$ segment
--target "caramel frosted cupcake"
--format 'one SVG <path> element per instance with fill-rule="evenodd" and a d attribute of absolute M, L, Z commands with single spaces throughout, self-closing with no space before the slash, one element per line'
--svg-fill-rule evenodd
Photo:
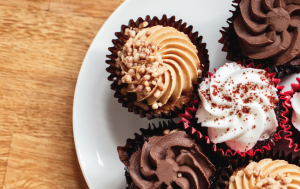
<path fill-rule="evenodd" d="M 214 143 L 216 151 L 221 151 L 224 155 L 229 154 L 233 155 L 237 153 L 243 156 L 247 154 L 254 155 L 256 151 L 260 151 L 265 149 L 269 150 L 277 138 L 277 133 L 281 129 L 281 114 L 282 110 L 280 100 L 282 87 L 278 87 L 279 79 L 274 79 L 275 73 L 269 74 L 266 70 L 253 67 L 253 64 L 244 67 L 239 63 L 226 63 L 215 72 L 215 74 L 210 74 L 210 78 L 206 78 L 200 85 L 198 91 L 201 100 L 195 113 L 195 119 L 192 118 L 186 123 L 201 133 L 202 136 L 207 136 L 210 142 Z M 182 114 L 182 117 L 188 117 Z"/>
<path fill-rule="evenodd" d="M 121 32 L 115 34 L 119 38 L 113 41 L 115 47 L 109 48 L 113 55 L 106 56 L 111 59 L 106 62 L 111 66 L 106 70 L 111 73 L 108 79 L 113 80 L 112 89 L 116 90 L 115 97 L 119 98 L 119 102 L 130 111 L 143 117 L 147 116 L 148 119 L 159 117 L 167 118 L 176 117 L 179 112 L 184 109 L 195 96 L 194 92 L 195 90 L 194 86 L 200 81 L 202 77 L 206 76 L 209 65 L 207 51 L 205 48 L 206 45 L 202 43 L 202 36 L 198 37 L 198 33 L 192 33 L 192 26 L 186 27 L 186 23 L 181 24 L 182 20 L 176 21 L 174 16 L 168 19 L 165 15 L 160 21 L 155 16 L 152 20 L 148 15 L 145 20 L 140 18 L 135 22 L 131 19 L 128 26 L 121 26 Z"/>
<path fill-rule="evenodd" d="M 280 151 L 271 151 L 267 153 L 260 153 L 253 157 L 247 157 L 235 159 L 230 160 L 230 164 L 228 167 L 224 167 L 217 181 L 218 188 L 234 189 L 255 188 L 277 189 L 300 188 L 300 176 L 299 157 L 295 157 L 292 153 L 287 154 L 282 150 Z"/>
<path fill-rule="evenodd" d="M 205 154 L 208 149 L 198 143 L 189 135 L 179 129 L 177 124 L 169 122 L 169 124 L 160 125 L 158 128 L 152 128 L 150 127 L 146 130 L 141 129 L 142 135 L 135 134 L 135 139 L 128 139 L 126 145 L 123 147 L 118 147 L 118 151 L 120 159 L 126 167 L 127 184 L 129 184 L 129 188 L 139 188 L 143 189 L 152 188 L 178 188 L 191 189 L 202 188 L 206 189 L 210 187 L 214 173 L 216 171 L 214 166 Z"/>
<path fill-rule="evenodd" d="M 233 16 L 228 19 L 229 26 L 222 31 L 223 37 L 218 41 L 224 44 L 223 51 L 228 52 L 227 59 L 237 61 L 246 61 L 253 62 L 257 65 L 260 64 L 264 67 L 270 67 L 272 72 L 278 72 L 277 76 L 280 78 L 284 77 L 292 73 L 300 73 L 300 42 L 299 29 L 300 25 L 299 8 L 299 4 L 297 1 L 283 0 L 258 0 L 235 0 L 233 2 L 238 4 L 235 11 L 233 11 Z"/>
<path fill-rule="evenodd" d="M 279 188 L 277 189 L 284 188 L 300 188 L 300 167 L 290 164 L 286 160 L 282 160 L 263 159 L 258 162 L 253 162 L 249 163 L 246 167 L 240 169 L 242 170 L 236 170 L 230 178 L 229 180 L 229 184 L 228 188 L 231 189 L 256 188 L 268 188 L 272 189 Z"/>

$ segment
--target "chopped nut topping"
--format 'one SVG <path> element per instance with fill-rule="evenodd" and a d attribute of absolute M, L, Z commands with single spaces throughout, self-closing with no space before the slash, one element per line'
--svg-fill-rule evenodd
<path fill-rule="evenodd" d="M 154 94 L 154 97 L 159 98 L 161 94 L 161 91 L 157 90 Z"/>
<path fill-rule="evenodd" d="M 230 177 L 229 182 L 231 183 L 235 182 L 235 176 L 234 175 Z"/>
<path fill-rule="evenodd" d="M 171 131 L 170 129 L 165 129 L 163 132 L 164 136 L 165 135 L 176 132 L 180 131 L 180 129 L 178 128 L 175 129 Z"/>
<path fill-rule="evenodd" d="M 292 178 L 288 177 L 286 177 L 282 179 L 282 184 L 285 185 L 290 184 L 292 182 Z"/>
<path fill-rule="evenodd" d="M 121 75 L 124 75 L 121 79 L 122 83 L 133 84 L 137 86 L 131 85 L 131 90 L 134 91 L 140 92 L 146 96 L 153 90 L 156 85 L 158 86 L 156 91 L 152 94 L 157 98 L 161 96 L 161 92 L 165 87 L 163 83 L 157 82 L 159 77 L 165 73 L 169 69 L 163 65 L 161 55 L 156 54 L 158 49 L 156 45 L 152 42 L 148 43 L 140 37 L 136 38 L 136 35 L 139 31 L 141 29 L 148 26 L 149 22 L 144 22 L 139 24 L 139 28 L 126 28 L 124 34 L 129 36 L 130 38 L 123 47 L 122 51 L 118 51 L 118 57 L 116 60 L 118 67 L 121 67 L 122 69 Z M 155 109 L 162 106 L 162 103 L 158 102 L 152 105 L 152 108 Z M 146 37 L 150 36 L 152 32 L 146 31 Z"/>
<path fill-rule="evenodd" d="M 166 135 L 170 133 L 170 129 L 165 129 L 163 132 L 164 135 Z"/>
<path fill-rule="evenodd" d="M 152 105 L 152 109 L 158 109 L 158 105 L 159 104 L 155 103 Z"/>
<path fill-rule="evenodd" d="M 169 133 L 172 133 L 180 131 L 180 130 L 181 129 L 177 128 L 173 130 Z"/>

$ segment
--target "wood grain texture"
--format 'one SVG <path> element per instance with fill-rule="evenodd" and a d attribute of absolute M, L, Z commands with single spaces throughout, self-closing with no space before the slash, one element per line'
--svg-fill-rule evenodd
<path fill-rule="evenodd" d="M 72 127 L 72 115 L 73 97 L 77 78 L 82 62 L 91 42 L 103 24 L 113 11 L 121 4 L 123 0 L 40 0 L 8 0 L 0 2 L 0 188 L 10 189 L 21 188 L 39 189 L 66 188 L 88 188 L 79 166 L 75 150 Z"/>

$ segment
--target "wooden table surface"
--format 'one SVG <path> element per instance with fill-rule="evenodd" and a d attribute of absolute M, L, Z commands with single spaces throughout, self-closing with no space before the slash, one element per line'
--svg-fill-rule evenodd
<path fill-rule="evenodd" d="M 124 0 L 0 0 L 0 188 L 10 189 L 15 188 L 46 189 L 61 188 L 88 188 L 81 171 L 77 158 L 75 150 L 72 127 L 72 114 L 73 98 L 76 82 L 81 65 L 91 42 L 105 21 L 117 7 L 121 4 Z"/>

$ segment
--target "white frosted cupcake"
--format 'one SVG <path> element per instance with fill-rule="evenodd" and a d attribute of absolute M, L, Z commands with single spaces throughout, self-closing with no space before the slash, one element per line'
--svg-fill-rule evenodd
<path fill-rule="evenodd" d="M 200 85 L 198 90 L 201 101 L 196 113 L 197 122 L 202 125 L 197 128 L 205 135 L 219 148 L 226 152 L 234 153 L 237 152 L 242 155 L 246 153 L 253 154 L 258 150 L 265 149 L 269 149 L 275 134 L 279 129 L 279 118 L 280 114 L 279 103 L 279 99 L 281 88 L 276 86 L 280 80 L 274 79 L 275 73 L 269 74 L 266 70 L 249 67 L 244 67 L 239 63 L 226 63 L 217 70 L 215 74 L 211 74 L 211 78 L 206 78 Z"/>
<path fill-rule="evenodd" d="M 292 109 L 293 107 L 292 114 L 292 120 L 291 120 L 294 127 L 299 131 L 300 131 L 300 92 L 296 92 L 293 96 L 290 101 L 291 101 Z"/>

